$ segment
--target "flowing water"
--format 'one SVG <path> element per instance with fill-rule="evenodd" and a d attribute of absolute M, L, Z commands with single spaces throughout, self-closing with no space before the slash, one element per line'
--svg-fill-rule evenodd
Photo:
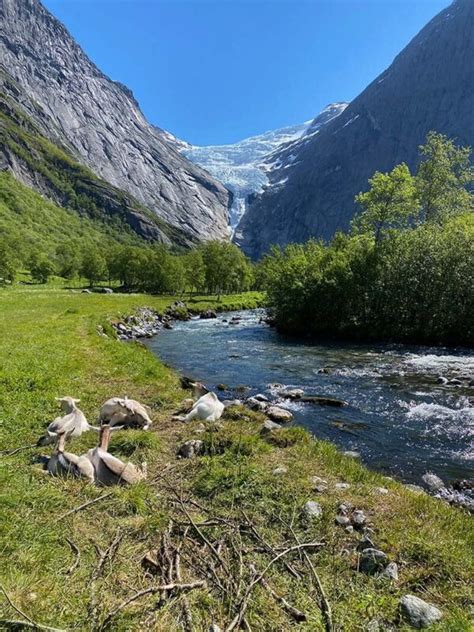
<path fill-rule="evenodd" d="M 246 397 L 259 392 L 277 398 L 277 390 L 269 385 L 276 383 L 304 389 L 306 393 L 344 399 L 349 405 L 341 408 L 324 407 L 284 400 L 281 404 L 293 412 L 295 423 L 303 425 L 318 437 L 332 441 L 344 450 L 356 450 L 366 464 L 403 480 L 419 483 L 421 475 L 428 471 L 435 472 L 447 482 L 461 478 L 472 478 L 474 462 L 474 389 L 466 385 L 461 387 L 437 385 L 436 379 L 439 374 L 450 378 L 469 375 L 474 378 L 474 356 L 465 350 L 390 345 L 352 344 L 311 344 L 281 336 L 274 330 L 259 322 L 262 311 L 228 313 L 211 320 L 194 320 L 176 323 L 172 330 L 165 330 L 149 342 L 150 348 L 163 360 L 179 371 L 203 382 L 211 389 L 222 383 L 237 390 L 219 394 L 222 399 L 240 397 L 237 387 L 247 386 Z M 233 316 L 241 317 L 238 322 L 230 322 Z"/>

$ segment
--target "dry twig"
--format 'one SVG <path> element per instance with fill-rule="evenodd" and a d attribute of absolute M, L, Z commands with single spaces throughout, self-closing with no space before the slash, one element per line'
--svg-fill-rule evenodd
<path fill-rule="evenodd" d="M 45 625 L 36 622 L 19 608 L 12 600 L 7 592 L 4 587 L 0 583 L 0 589 L 3 593 L 8 603 L 12 609 L 25 619 L 22 621 L 7 621 L 11 624 L 22 625 L 26 627 L 30 627 L 36 629 L 44 630 L 52 632 L 65 632 L 65 631 Z M 2 619 L 1 622 L 8 622 Z"/>
<path fill-rule="evenodd" d="M 115 492 L 111 491 L 95 499 L 89 501 L 75 508 L 70 510 L 58 517 L 56 521 L 59 521 L 90 506 L 91 505 L 101 501 L 111 496 Z"/>
<path fill-rule="evenodd" d="M 81 557 L 80 551 L 76 544 L 73 541 L 66 537 L 66 540 L 71 548 L 75 556 L 74 560 L 71 565 L 66 571 L 66 575 L 70 575 L 75 571 L 79 564 L 80 560 L 80 555 Z"/>

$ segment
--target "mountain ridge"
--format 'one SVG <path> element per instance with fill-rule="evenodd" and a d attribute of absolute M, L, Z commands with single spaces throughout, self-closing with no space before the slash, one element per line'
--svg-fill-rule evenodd
<path fill-rule="evenodd" d="M 403 160 L 413 169 L 418 161 L 418 146 L 423 143 L 429 131 L 434 130 L 454 138 L 461 144 L 474 145 L 474 118 L 471 113 L 474 94 L 474 74 L 471 67 L 474 54 L 474 4 L 468 0 L 457 0 L 431 20 L 396 57 L 390 66 L 370 83 L 339 117 L 329 122 L 317 136 L 301 147 L 295 160 L 295 167 L 288 172 L 287 180 L 278 187 L 270 187 L 253 199 L 237 230 L 239 237 L 237 241 L 246 253 L 255 258 L 260 256 L 273 244 L 283 245 L 292 241 L 302 242 L 311 237 L 330 239 L 337 230 L 347 230 L 356 209 L 353 196 L 367 188 L 367 180 L 376 170 L 387 171 Z"/>

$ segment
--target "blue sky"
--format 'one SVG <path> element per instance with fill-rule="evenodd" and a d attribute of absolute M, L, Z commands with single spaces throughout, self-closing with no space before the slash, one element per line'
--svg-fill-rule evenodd
<path fill-rule="evenodd" d="M 329 102 L 351 100 L 384 69 L 427 21 L 449 4 L 451 0 L 43 0 L 45 6 L 62 21 L 96 64 L 109 76 L 126 84 L 132 89 L 150 121 L 195 144 L 218 144 L 232 142 L 271 129 L 311 119 Z"/>

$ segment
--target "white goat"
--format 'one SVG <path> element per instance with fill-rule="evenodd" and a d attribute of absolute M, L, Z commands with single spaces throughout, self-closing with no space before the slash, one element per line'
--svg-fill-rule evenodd
<path fill-rule="evenodd" d="M 57 435 L 56 445 L 55 449 L 46 466 L 47 471 L 52 475 L 57 476 L 71 476 L 88 478 L 92 483 L 94 480 L 94 468 L 90 460 L 83 456 L 78 456 L 72 453 L 64 451 L 67 435 L 67 433 Z"/>
<path fill-rule="evenodd" d="M 125 463 L 108 452 L 108 446 L 111 432 L 121 428 L 117 427 L 112 428 L 107 424 L 101 426 L 100 442 L 99 447 L 90 450 L 83 456 L 89 461 L 94 472 L 94 479 L 97 484 L 107 486 L 118 484 L 132 484 L 138 482 L 146 477 L 146 466 L 144 463 L 141 469 L 129 462 Z"/>
<path fill-rule="evenodd" d="M 126 397 L 122 398 L 115 397 L 106 401 L 101 408 L 99 420 L 101 424 L 108 424 L 111 426 L 115 426 L 119 425 L 123 427 L 138 427 L 144 430 L 148 429 L 152 423 L 149 413 L 150 409 L 146 406 L 141 404 L 137 401 Z"/>
<path fill-rule="evenodd" d="M 197 418 L 204 421 L 214 422 L 220 419 L 224 410 L 224 406 L 215 394 L 216 393 L 209 392 L 198 399 L 189 413 L 185 416 L 185 423 Z"/>
<path fill-rule="evenodd" d="M 38 445 L 47 445 L 56 441 L 59 435 L 63 435 L 66 437 L 79 437 L 84 432 L 91 430 L 100 430 L 89 424 L 84 414 L 76 405 L 81 400 L 70 397 L 55 398 L 60 402 L 62 411 L 67 414 L 61 417 L 57 417 L 47 428 L 46 434 L 38 439 Z"/>

